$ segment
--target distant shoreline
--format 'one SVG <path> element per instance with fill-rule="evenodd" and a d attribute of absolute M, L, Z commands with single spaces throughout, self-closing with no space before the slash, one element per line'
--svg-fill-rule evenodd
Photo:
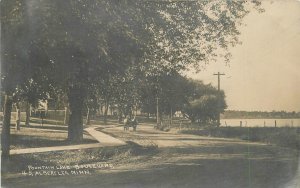
<path fill-rule="evenodd" d="M 226 110 L 226 111 L 222 113 L 221 118 L 224 119 L 300 119 L 300 112 L 294 112 L 296 111 L 291 112 L 283 111 L 273 111 L 269 112 L 265 111 L 242 111 Z"/>

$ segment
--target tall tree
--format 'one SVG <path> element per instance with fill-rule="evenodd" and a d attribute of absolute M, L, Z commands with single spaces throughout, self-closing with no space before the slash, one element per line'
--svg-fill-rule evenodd
<path fill-rule="evenodd" d="M 65 89 L 68 99 L 70 110 L 70 117 L 68 135 L 68 139 L 73 142 L 80 142 L 82 139 L 82 116 L 84 105 L 84 101 L 87 96 L 89 88 L 89 84 L 97 81 L 99 77 L 106 78 L 104 77 L 114 70 L 123 70 L 127 62 L 131 62 L 133 57 L 129 54 L 134 52 L 136 57 L 138 56 L 137 40 L 131 34 L 126 23 L 120 21 L 120 15 L 114 11 L 124 11 L 120 4 L 116 2 L 88 1 L 41 1 L 38 7 L 35 3 L 27 4 L 31 7 L 32 17 L 36 18 L 34 25 L 36 34 L 33 42 L 43 49 L 40 54 L 47 59 L 40 62 L 40 67 L 46 65 L 49 67 L 48 72 L 44 74 L 49 78 L 55 87 Z"/>
<path fill-rule="evenodd" d="M 15 0 L 16 1 L 1 1 L 1 69 L 1 92 L 3 92 L 4 100 L 4 118 L 3 122 L 1 140 L 2 156 L 6 158 L 9 154 L 10 141 L 10 124 L 12 105 L 14 101 L 17 101 L 18 88 L 20 88 L 24 81 L 28 79 L 31 75 L 29 69 L 27 52 L 29 43 L 27 32 L 25 32 L 29 30 L 29 26 L 25 24 L 28 20 L 28 16 L 26 13 L 24 4 L 20 2 Z"/>

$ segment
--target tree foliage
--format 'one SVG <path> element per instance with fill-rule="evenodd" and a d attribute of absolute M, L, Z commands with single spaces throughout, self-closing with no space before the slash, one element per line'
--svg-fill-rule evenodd
<path fill-rule="evenodd" d="M 148 92 L 155 93 L 161 99 L 165 112 L 169 108 L 177 108 L 185 101 L 177 100 L 182 97 L 179 88 L 172 84 L 168 85 L 162 81 L 170 82 L 174 79 L 180 83 L 181 77 L 175 74 L 191 66 L 197 69 L 214 59 L 220 52 L 225 59 L 229 58 L 228 47 L 237 44 L 239 32 L 237 26 L 252 7 L 259 7 L 259 2 L 255 0 L 249 1 L 225 1 L 221 0 L 207 1 L 184 1 L 162 0 L 153 1 L 143 0 L 138 1 L 134 0 L 30 0 L 24 1 L 16 0 L 1 0 L 1 87 L 8 101 L 15 96 L 22 96 L 27 97 L 29 101 L 51 95 L 55 95 L 57 91 L 62 92 L 67 96 L 70 108 L 69 139 L 75 142 L 82 141 L 82 116 L 85 102 L 91 95 L 95 95 L 94 91 L 107 97 L 110 95 L 108 91 L 111 83 L 120 82 L 114 95 L 114 100 L 124 107 L 130 103 L 137 103 L 139 91 L 136 89 L 135 78 L 144 78 L 149 86 L 155 86 Z M 132 67 L 139 67 L 139 76 L 128 74 Z M 176 91 L 178 96 L 170 95 Z M 102 84 L 103 88 L 94 89 Z M 148 102 L 154 99 L 149 97 Z M 6 104 L 11 105 L 10 100 Z"/>
<path fill-rule="evenodd" d="M 223 91 L 219 91 L 215 88 L 210 85 L 206 85 L 201 82 L 197 81 L 193 81 L 191 82 L 192 86 L 191 95 L 188 102 L 184 107 L 183 109 L 183 113 L 193 122 L 205 123 L 212 122 L 216 121 L 218 117 L 218 114 L 224 112 L 224 111 L 227 107 L 225 99 L 225 95 Z"/>

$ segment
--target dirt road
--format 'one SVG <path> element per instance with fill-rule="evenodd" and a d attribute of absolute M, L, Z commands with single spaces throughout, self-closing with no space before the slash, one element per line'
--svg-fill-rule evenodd
<path fill-rule="evenodd" d="M 173 187 L 229 188 L 298 188 L 300 183 L 299 178 L 299 158 L 298 151 L 268 145 L 259 143 L 250 143 L 235 139 L 228 139 L 205 137 L 164 132 L 154 130 L 152 126 L 146 125 L 140 125 L 136 132 L 131 131 L 124 132 L 122 127 L 114 127 L 102 129 L 103 131 L 121 140 L 138 144 L 144 146 L 137 150 L 130 150 L 115 164 L 115 168 L 108 170 L 97 170 L 92 175 L 84 176 L 56 177 L 22 178 L 10 183 L 18 188 L 25 184 L 31 187 Z"/>

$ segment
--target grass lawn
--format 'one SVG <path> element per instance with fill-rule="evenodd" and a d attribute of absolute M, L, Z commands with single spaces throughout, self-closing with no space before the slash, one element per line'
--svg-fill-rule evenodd
<path fill-rule="evenodd" d="M 67 136 L 67 131 L 61 130 L 34 128 L 21 127 L 21 131 L 16 131 L 13 127 L 11 130 L 11 137 L 10 141 L 11 145 L 11 149 L 33 148 L 38 147 L 60 146 L 67 145 L 71 145 L 71 143 L 66 140 Z M 92 143 L 97 143 L 97 140 L 96 140 L 88 134 L 84 132 L 83 139 L 83 144 Z"/>
<path fill-rule="evenodd" d="M 64 121 L 60 120 L 49 119 L 45 118 L 46 119 L 43 119 L 43 123 L 46 124 L 60 125 L 64 125 Z M 42 120 L 39 118 L 31 117 L 30 120 L 31 123 L 36 123 L 41 124 L 42 122 Z"/>

